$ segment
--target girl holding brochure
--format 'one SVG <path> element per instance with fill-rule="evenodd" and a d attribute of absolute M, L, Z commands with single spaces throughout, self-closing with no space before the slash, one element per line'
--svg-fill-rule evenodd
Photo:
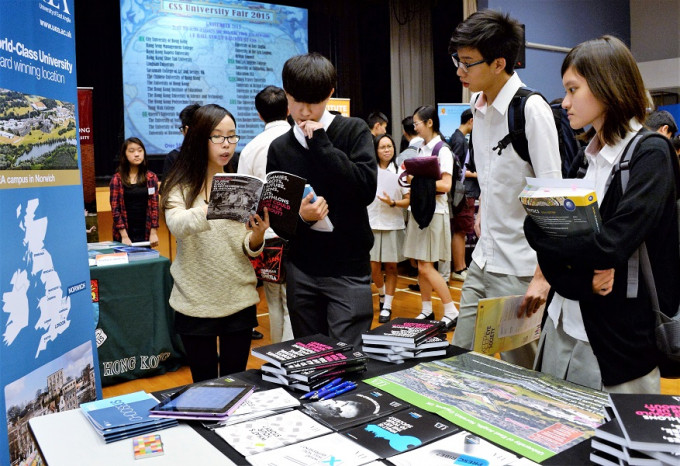
<path fill-rule="evenodd" d="M 449 222 L 448 205 L 446 193 L 452 188 L 453 154 L 448 146 L 443 143 L 439 130 L 439 119 L 436 109 L 432 106 L 422 106 L 413 113 L 413 122 L 415 130 L 424 141 L 418 152 L 418 156 L 432 156 L 436 149 L 439 149 L 438 155 L 441 178 L 435 182 L 432 190 L 424 189 L 425 194 L 434 196 L 434 213 L 429 224 L 422 229 L 414 217 L 413 211 L 409 212 L 404 253 L 406 257 L 416 259 L 418 264 L 418 278 L 421 291 L 422 307 L 417 319 L 434 319 L 431 298 L 433 288 L 438 293 L 444 308 L 444 315 L 441 320 L 445 323 L 448 331 L 454 327 L 457 321 L 458 313 L 445 280 L 434 267 L 434 262 L 451 260 L 451 235 Z M 414 187 L 416 183 L 412 181 L 410 199 L 413 210 L 415 192 Z"/>
<path fill-rule="evenodd" d="M 396 154 L 394 140 L 387 134 L 377 136 L 374 140 L 374 144 L 378 166 L 377 190 L 375 199 L 368 207 L 369 220 L 374 237 L 374 245 L 370 252 L 372 279 L 379 291 L 380 312 L 379 323 L 387 323 L 391 317 L 391 309 L 397 281 L 397 263 L 403 260 L 403 246 L 405 231 L 405 225 L 403 211 L 394 207 L 405 208 L 409 203 L 408 197 L 404 198 L 402 191 L 398 184 L 397 169 L 395 158 Z M 384 280 L 382 269 L 383 263 L 385 272 Z"/>
<path fill-rule="evenodd" d="M 257 282 L 254 270 L 247 256 L 255 257 L 262 252 L 265 232 L 269 225 L 269 217 L 265 207 L 264 219 L 257 215 L 251 216 L 245 227 L 239 222 L 231 220 L 206 220 L 206 213 L 214 175 L 222 172 L 232 157 L 238 140 L 235 119 L 229 111 L 217 105 L 211 104 L 200 107 L 196 112 L 192 124 L 187 130 L 178 158 L 162 186 L 162 207 L 169 230 L 177 239 L 177 256 L 170 267 L 174 282 L 169 304 L 175 311 L 175 328 L 183 342 L 194 382 L 245 370 L 249 353 L 252 329 L 256 326 L 256 303 L 260 300 L 255 286 Z"/>
<path fill-rule="evenodd" d="M 680 301 L 680 263 L 678 245 L 677 215 L 675 205 L 679 177 L 677 161 L 666 140 L 660 136 L 635 139 L 642 129 L 648 103 L 642 78 L 632 54 L 620 40 L 608 35 L 580 44 L 569 52 L 562 65 L 562 80 L 567 93 L 561 106 L 567 110 L 572 128 L 577 129 L 592 125 L 586 136 L 591 138 L 585 152 L 588 165 L 585 176 L 595 187 L 602 220 L 600 231 L 562 238 L 548 237 L 529 216 L 525 222 L 526 238 L 536 251 L 541 268 L 552 288 L 547 307 L 548 316 L 542 330 L 535 368 L 563 379 L 610 392 L 660 393 L 660 357 L 655 344 L 655 317 L 641 268 L 635 261 L 643 244 L 647 249 L 662 313 L 673 316 Z M 618 164 L 630 148 L 635 148 L 627 168 Z M 621 179 L 625 169 L 628 179 L 625 189 Z"/>

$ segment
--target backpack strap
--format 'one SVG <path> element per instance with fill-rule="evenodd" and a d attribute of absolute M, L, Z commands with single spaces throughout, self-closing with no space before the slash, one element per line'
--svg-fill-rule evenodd
<path fill-rule="evenodd" d="M 440 140 L 434 147 L 431 156 L 436 156 L 437 158 L 441 149 L 445 144 L 446 143 L 442 140 Z"/>
<path fill-rule="evenodd" d="M 499 157 L 506 147 L 511 144 L 521 159 L 531 164 L 528 147 L 528 142 L 526 137 L 525 126 L 526 126 L 525 111 L 526 102 L 531 95 L 539 95 L 546 100 L 540 93 L 532 89 L 526 87 L 522 87 L 517 90 L 508 107 L 508 114 L 507 118 L 509 133 L 500 140 L 492 150 L 497 150 Z"/>

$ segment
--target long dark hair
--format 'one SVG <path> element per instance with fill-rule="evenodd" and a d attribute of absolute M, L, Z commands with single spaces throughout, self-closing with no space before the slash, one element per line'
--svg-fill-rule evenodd
<path fill-rule="evenodd" d="M 126 150 L 131 143 L 135 143 L 141 147 L 144 153 L 144 157 L 142 162 L 138 167 L 138 172 L 136 184 L 146 184 L 147 162 L 147 155 L 145 147 L 142 141 L 136 137 L 130 137 L 125 140 L 122 145 L 120 151 L 120 157 L 118 170 L 117 170 L 121 177 L 122 183 L 129 186 L 131 185 L 130 178 L 130 163 L 126 155 Z"/>
<path fill-rule="evenodd" d="M 167 209 L 167 194 L 176 186 L 180 185 L 187 189 L 185 201 L 186 208 L 190 208 L 199 194 L 204 184 L 208 166 L 208 140 L 212 131 L 227 115 L 236 123 L 235 119 L 229 111 L 217 104 L 208 104 L 197 109 L 185 136 L 177 159 L 162 185 L 161 189 L 163 210 Z"/>
<path fill-rule="evenodd" d="M 395 169 L 397 169 L 396 159 L 397 151 L 395 143 L 393 139 L 389 134 L 385 133 L 386 134 L 379 135 L 374 138 L 374 145 L 376 160 L 378 167 L 380 167 L 380 159 L 378 153 L 378 147 L 380 142 L 383 138 L 387 138 L 391 141 L 393 148 L 393 155 L 388 164 L 393 164 Z"/>

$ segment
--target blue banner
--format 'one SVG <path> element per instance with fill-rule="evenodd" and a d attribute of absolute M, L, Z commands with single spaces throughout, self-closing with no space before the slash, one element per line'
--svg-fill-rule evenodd
<path fill-rule="evenodd" d="M 26 424 L 33 417 L 74 408 L 101 395 L 91 299 L 78 139 L 73 0 L 0 0 L 0 164 L 0 292 L 2 309 L 0 329 L 0 464 L 40 464 L 39 456 Z"/>

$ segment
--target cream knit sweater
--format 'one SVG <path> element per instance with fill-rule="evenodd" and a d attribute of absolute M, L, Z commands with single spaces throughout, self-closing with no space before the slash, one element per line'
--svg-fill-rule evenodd
<path fill-rule="evenodd" d="M 165 220 L 169 230 L 177 238 L 177 256 L 170 267 L 174 282 L 169 302 L 172 308 L 178 312 L 192 317 L 211 318 L 228 316 L 259 302 L 259 296 L 256 290 L 257 280 L 252 266 L 245 253 L 254 257 L 262 253 L 262 247 L 257 251 L 251 251 L 249 247 L 250 231 L 246 230 L 245 225 L 232 220 L 206 220 L 205 201 L 197 197 L 190 209 L 185 208 L 183 191 L 180 187 L 175 187 L 168 195 L 168 207 L 165 211 Z"/>

